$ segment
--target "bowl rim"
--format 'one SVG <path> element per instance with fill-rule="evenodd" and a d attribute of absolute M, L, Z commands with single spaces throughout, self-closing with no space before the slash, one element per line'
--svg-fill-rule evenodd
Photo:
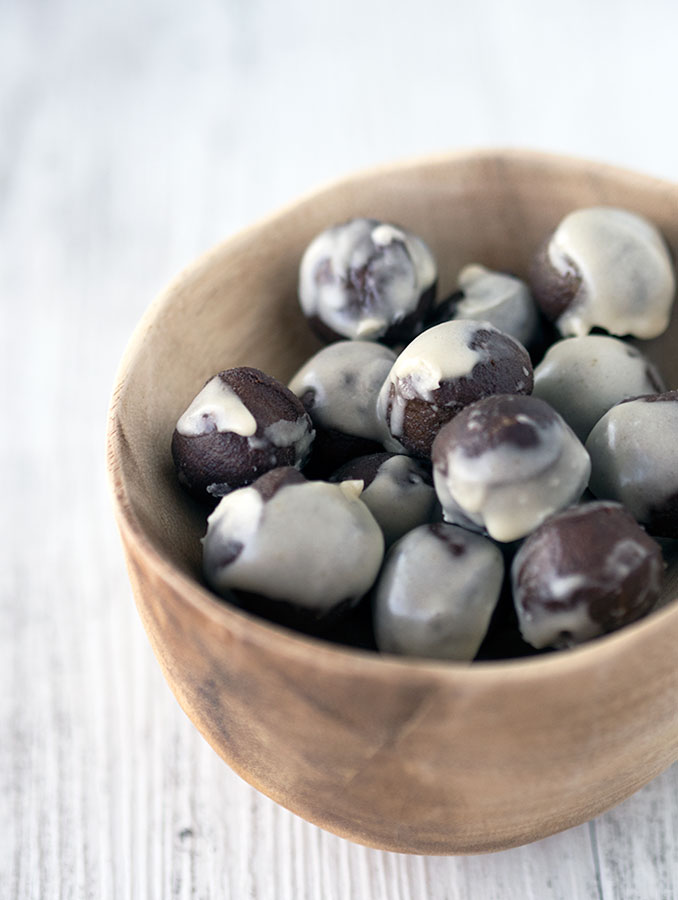
<path fill-rule="evenodd" d="M 174 564 L 149 538 L 132 507 L 121 469 L 125 443 L 119 424 L 118 408 L 146 334 L 160 310 L 170 303 L 183 282 L 210 268 L 212 262 L 234 246 L 308 201 L 318 201 L 324 194 L 382 175 L 404 174 L 422 167 L 467 163 L 478 160 L 536 164 L 598 172 L 657 187 L 678 189 L 673 182 L 612 164 L 576 156 L 515 147 L 479 147 L 415 156 L 358 170 L 324 182 L 223 239 L 183 267 L 150 303 L 130 336 L 117 369 L 107 417 L 106 442 L 107 477 L 116 520 L 124 543 L 135 547 L 153 573 L 204 618 L 236 635 L 256 643 L 276 641 L 277 649 L 292 657 L 308 660 L 309 650 L 318 651 L 339 671 L 368 676 L 418 673 L 439 681 L 467 682 L 478 686 L 499 676 L 517 683 L 561 676 L 572 670 L 598 669 L 606 660 L 624 652 L 634 653 L 639 645 L 652 642 L 678 615 L 678 596 L 651 614 L 619 630 L 567 650 L 529 657 L 461 662 L 400 656 L 338 644 L 294 631 L 227 603 Z"/>

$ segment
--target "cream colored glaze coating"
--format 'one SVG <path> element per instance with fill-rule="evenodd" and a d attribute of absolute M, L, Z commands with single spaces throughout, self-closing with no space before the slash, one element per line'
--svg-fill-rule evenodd
<path fill-rule="evenodd" d="M 303 254 L 299 274 L 299 299 L 302 309 L 307 316 L 317 316 L 338 334 L 351 339 L 377 340 L 391 325 L 400 321 L 416 309 L 421 295 L 432 286 L 437 277 L 437 266 L 429 249 L 419 237 L 404 229 L 372 219 L 358 218 L 322 231 L 309 245 Z M 358 314 L 347 306 L 349 273 L 362 270 L 369 265 L 371 277 L 378 286 L 377 306 Z M 331 277 L 319 283 L 317 279 L 318 267 L 328 262 L 331 270 Z"/>
<path fill-rule="evenodd" d="M 434 488 L 424 480 L 420 472 L 420 464 L 406 455 L 397 455 L 386 460 L 380 467 L 374 479 L 362 493 L 361 499 L 368 507 L 382 529 L 387 547 L 416 527 L 429 521 L 433 513 L 436 499 Z"/>
<path fill-rule="evenodd" d="M 232 432 L 239 435 L 249 437 L 255 434 L 257 427 L 255 418 L 237 394 L 219 375 L 214 375 L 197 395 L 175 425 L 179 434 L 190 437 L 202 435 L 213 431 L 224 432 Z"/>
<path fill-rule="evenodd" d="M 558 341 L 550 347 L 541 363 L 535 368 L 533 395 L 546 401 L 561 415 L 581 440 L 585 441 L 594 425 L 610 408 L 623 399 L 656 392 L 665 389 L 659 373 L 637 348 L 616 338 L 599 335 L 587 335 Z"/>
<path fill-rule="evenodd" d="M 586 443 L 592 465 L 590 488 L 598 498 L 620 501 L 640 523 L 647 521 L 653 508 L 663 505 L 670 496 L 678 494 L 678 401 L 647 402 L 639 399 L 626 402 L 612 408 L 594 427 Z"/>
<path fill-rule="evenodd" d="M 490 540 L 453 525 L 433 526 L 441 533 L 446 532 L 455 549 L 425 524 L 407 534 L 390 549 L 375 590 L 374 615 L 376 640 L 380 651 L 414 656 L 462 661 L 474 659 L 485 635 L 501 589 L 504 567 L 502 554 Z"/>
<path fill-rule="evenodd" d="M 526 642 L 538 649 L 554 646 L 562 635 L 577 635 L 577 640 L 571 643 L 581 643 L 595 637 L 601 633 L 600 626 L 590 618 L 586 602 L 582 602 L 572 607 L 556 610 L 527 611 L 521 606 L 516 605 L 520 632 Z M 583 591 L 591 584 L 585 576 L 567 576 L 562 579 L 562 589 L 557 579 L 553 581 L 552 590 L 554 595 L 563 590 L 577 587 Z"/>
<path fill-rule="evenodd" d="M 219 592 L 237 589 L 254 592 L 270 598 L 288 601 L 323 614 L 342 600 L 359 598 L 371 587 L 381 564 L 384 548 L 382 532 L 364 503 L 359 498 L 363 482 L 349 481 L 339 485 L 322 482 L 309 482 L 284 486 L 266 501 L 254 487 L 241 488 L 225 496 L 208 519 L 208 530 L 203 542 L 203 568 L 206 579 Z M 243 545 L 234 560 L 224 565 L 220 563 L 225 551 L 238 545 Z"/>
<path fill-rule="evenodd" d="M 526 641 L 537 649 L 554 646 L 572 646 L 589 640 L 602 634 L 604 630 L 601 624 L 591 617 L 589 610 L 591 592 L 599 593 L 611 584 L 617 584 L 648 559 L 648 550 L 643 544 L 631 537 L 619 538 L 604 556 L 599 555 L 597 572 L 562 572 L 550 577 L 547 584 L 539 581 L 542 604 L 526 609 L 521 601 L 521 590 L 516 584 L 515 574 L 519 571 L 526 553 L 536 552 L 541 554 L 540 543 L 552 541 L 552 535 L 543 530 L 534 535 L 517 553 L 512 565 L 515 605 L 520 631 Z M 643 586 L 637 600 L 639 608 L 645 608 L 660 591 L 661 568 L 657 566 L 651 569 L 651 576 Z M 566 608 L 558 608 L 558 602 L 567 597 Z"/>
<path fill-rule="evenodd" d="M 248 438 L 248 443 L 252 448 L 265 447 L 267 441 L 275 447 L 281 448 L 293 446 L 295 453 L 295 467 L 300 467 L 304 462 L 311 447 L 315 433 L 309 426 L 309 422 L 306 416 L 302 416 L 293 421 L 282 419 L 270 424 L 263 430 L 264 440 L 253 437 Z"/>
<path fill-rule="evenodd" d="M 528 287 L 523 281 L 515 277 L 491 270 L 482 265 L 473 263 L 463 267 L 458 278 L 458 286 L 465 295 L 455 306 L 454 319 L 473 319 L 489 322 L 501 331 L 512 336 L 526 346 L 535 338 L 538 326 L 538 316 L 536 306 Z"/>
<path fill-rule="evenodd" d="M 444 380 L 470 376 L 475 366 L 488 358 L 485 348 L 473 349 L 469 346 L 480 327 L 486 330 L 497 331 L 490 323 L 470 320 L 454 320 L 429 328 L 413 340 L 398 356 L 381 388 L 377 402 L 377 416 L 382 425 L 382 440 L 386 449 L 401 454 L 404 449 L 398 438 L 402 433 L 405 408 L 409 400 L 416 399 L 433 402 L 433 394 Z M 390 399 L 391 406 L 387 424 L 387 412 Z M 394 391 L 391 399 L 391 387 Z"/>
<path fill-rule="evenodd" d="M 313 406 L 308 410 L 315 424 L 369 440 L 382 441 L 382 428 L 376 416 L 376 403 L 379 392 L 396 358 L 395 352 L 380 344 L 366 341 L 338 341 L 318 351 L 302 366 L 289 383 L 290 390 L 300 398 L 311 389 L 314 393 Z"/>
<path fill-rule="evenodd" d="M 560 417 L 546 427 L 525 415 L 518 415 L 517 421 L 533 426 L 538 436 L 538 444 L 533 447 L 517 447 L 505 444 L 487 450 L 480 455 L 469 456 L 459 444 L 447 452 L 447 471 L 445 475 L 436 464 L 433 469 L 434 485 L 446 521 L 487 532 L 495 541 L 508 542 L 524 537 L 535 529 L 551 514 L 577 501 L 587 485 L 590 471 L 590 461 L 584 448 L 572 431 Z M 473 429 L 477 416 L 477 427 L 481 427 L 482 417 L 474 410 L 468 428 Z"/>
<path fill-rule="evenodd" d="M 294 458 L 292 464 L 296 469 L 301 469 L 307 460 L 316 432 L 310 427 L 308 417 L 304 415 L 293 421 L 284 419 L 276 421 L 265 427 L 261 436 L 252 435 L 247 438 L 248 447 L 252 450 L 269 450 L 269 466 L 273 469 L 277 464 L 277 458 L 274 448 L 292 447 L 294 452 Z M 231 492 L 232 486 L 227 480 L 213 483 L 207 486 L 206 490 L 208 494 L 215 498 L 220 498 Z M 187 484 L 185 475 L 180 468 L 177 473 L 179 481 Z"/>
<path fill-rule="evenodd" d="M 595 325 L 621 336 L 628 334 L 647 339 L 660 335 L 667 327 L 676 288 L 674 269 L 665 243 L 658 229 L 644 217 L 626 210 L 609 207 L 596 207 L 574 211 L 563 219 L 549 242 L 548 255 L 550 263 L 562 276 L 571 273 L 573 266 L 581 274 L 582 282 L 576 297 L 555 323 L 564 336 L 585 336 Z"/>

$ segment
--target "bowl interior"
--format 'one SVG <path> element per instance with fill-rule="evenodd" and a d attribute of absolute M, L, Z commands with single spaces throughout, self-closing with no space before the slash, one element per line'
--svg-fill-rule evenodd
<path fill-rule="evenodd" d="M 116 426 L 124 444 L 116 459 L 136 521 L 157 552 L 179 569 L 200 580 L 200 538 L 205 530 L 205 512 L 178 490 L 168 447 L 176 420 L 205 381 L 219 369 L 251 364 L 284 381 L 320 346 L 307 327 L 296 298 L 298 264 L 304 247 L 321 228 L 361 214 L 395 221 L 422 235 L 433 248 L 440 265 L 440 297 L 453 289 L 459 269 L 471 260 L 522 276 L 538 244 L 567 212 L 579 206 L 603 204 L 624 206 L 646 215 L 661 228 L 676 255 L 678 244 L 677 188 L 655 180 L 589 162 L 517 152 L 456 155 L 420 163 L 406 164 L 356 176 L 304 200 L 218 246 L 177 279 L 145 316 L 129 349 L 118 385 L 115 409 Z M 657 340 L 638 343 L 659 366 L 670 389 L 678 387 L 678 356 L 674 349 L 678 326 L 677 313 L 668 332 Z M 671 597 L 677 591 L 673 568 L 666 587 Z"/>

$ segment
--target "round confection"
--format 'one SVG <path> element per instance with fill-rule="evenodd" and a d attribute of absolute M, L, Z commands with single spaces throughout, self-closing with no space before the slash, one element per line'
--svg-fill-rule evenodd
<path fill-rule="evenodd" d="M 432 327 L 413 340 L 397 358 L 379 394 L 377 412 L 384 428 L 384 445 L 389 451 L 429 458 L 434 438 L 442 427 L 469 404 L 485 396 L 500 393 L 529 394 L 532 389 L 532 367 L 528 353 L 520 343 L 488 323 L 469 320 L 455 320 Z"/>
<path fill-rule="evenodd" d="M 408 456 L 385 453 L 380 453 L 361 457 L 351 461 L 340 468 L 331 478 L 331 482 L 352 481 L 363 481 L 361 499 L 371 511 L 384 534 L 386 546 L 389 546 L 409 531 L 420 525 L 431 521 L 436 503 L 436 498 L 429 469 L 420 462 Z"/>
<path fill-rule="evenodd" d="M 329 228 L 317 236 L 306 249 L 301 262 L 299 280 L 299 298 L 302 310 L 318 335 L 325 340 L 344 338 L 382 341 L 388 344 L 406 342 L 420 331 L 434 301 L 437 279 L 437 266 L 431 251 L 421 238 L 400 227 L 369 218 L 358 218 Z"/>
<path fill-rule="evenodd" d="M 394 351 L 382 345 L 364 341 L 339 341 L 322 349 L 309 359 L 293 377 L 289 385 L 290 390 L 299 397 L 316 426 L 333 431 L 377 441 L 381 438 L 381 426 L 376 413 L 376 401 L 380 390 L 396 358 Z"/>
<path fill-rule="evenodd" d="M 631 623 L 651 610 L 659 598 L 664 565 L 659 545 L 649 537 L 620 504 L 606 502 L 593 502 L 569 509 L 550 518 L 527 539 L 515 557 L 512 568 L 513 594 L 521 632 L 525 640 L 536 648 L 572 646 Z"/>
<path fill-rule="evenodd" d="M 437 523 L 417 527 L 395 544 L 388 553 L 374 593 L 374 621 L 377 646 L 382 652 L 452 660 L 472 660 L 484 638 L 501 590 L 504 568 L 502 553 L 488 539 L 453 525 Z"/>
<path fill-rule="evenodd" d="M 308 360 L 291 380 L 289 387 L 299 398 L 313 421 L 316 432 L 311 467 L 321 475 L 328 475 L 348 459 L 382 450 L 382 427 L 376 415 L 376 401 L 382 385 L 396 358 L 396 354 L 385 346 L 372 342 L 347 340 L 328 345 Z"/>
<path fill-rule="evenodd" d="M 441 430 L 433 445 L 433 468 L 434 484 L 446 521 L 487 532 L 494 540 L 509 542 L 528 535 L 551 514 L 576 502 L 586 487 L 590 471 L 589 457 L 580 441 L 560 416 L 544 401 L 530 396 L 499 395 L 483 399 L 466 408 Z"/>
<path fill-rule="evenodd" d="M 650 533 L 663 537 L 678 538 L 678 391 L 674 390 L 658 394 L 641 397 L 622 402 L 605 414 L 592 430 L 586 443 L 592 464 L 590 487 L 596 497 L 620 501 L 624 504 L 639 522 L 643 523 Z"/>
<path fill-rule="evenodd" d="M 638 349 L 614 337 L 598 335 L 589 335 L 561 340 L 552 345 L 539 365 L 535 368 L 533 396 L 543 399 L 559 412 L 581 440 L 585 441 L 596 422 L 618 401 L 643 394 L 661 392 L 665 387 L 658 371 Z"/>
<path fill-rule="evenodd" d="M 206 580 L 217 592 L 244 591 L 296 607 L 321 619 L 340 606 L 346 607 L 360 599 L 372 586 L 382 562 L 384 547 L 382 532 L 366 506 L 359 498 L 362 486 L 359 482 L 328 483 L 308 481 L 294 468 L 282 468 L 267 473 L 251 485 L 226 495 L 208 519 L 207 533 L 203 541 L 203 569 Z"/>
<path fill-rule="evenodd" d="M 179 481 L 199 499 L 219 498 L 235 488 L 249 484 L 266 471 L 281 466 L 301 467 L 307 458 L 314 436 L 312 423 L 300 400 L 282 383 L 254 368 L 240 367 L 220 372 L 208 381 L 179 419 L 173 434 L 171 449 Z"/>
<path fill-rule="evenodd" d="M 537 308 L 527 284 L 515 276 L 494 271 L 479 264 L 469 264 L 462 269 L 458 277 L 458 290 L 437 307 L 434 313 L 434 321 L 438 323 L 454 319 L 471 319 L 489 322 L 501 331 L 515 338 L 526 347 L 530 346 L 536 338 L 539 328 L 539 318 Z"/>
<path fill-rule="evenodd" d="M 659 230 L 645 218 L 630 211 L 609 207 L 595 207 L 575 211 L 566 216 L 538 252 L 531 267 L 530 282 L 535 299 L 547 316 L 554 321 L 563 337 L 586 335 L 594 327 L 599 327 L 615 335 L 631 335 L 641 338 L 652 338 L 662 333 L 667 327 L 676 286 L 674 269 L 668 248 Z"/>

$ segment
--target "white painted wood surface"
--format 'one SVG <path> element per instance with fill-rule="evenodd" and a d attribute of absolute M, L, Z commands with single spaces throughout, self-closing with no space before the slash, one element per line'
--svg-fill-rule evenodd
<path fill-rule="evenodd" d="M 527 847 L 486 857 L 412 858 L 357 847 L 305 823 L 261 796 L 230 772 L 188 723 L 165 685 L 135 613 L 106 492 L 103 437 L 109 390 L 124 344 L 149 300 L 182 265 L 220 238 L 327 178 L 386 159 L 462 145 L 515 144 L 579 153 L 678 179 L 678 121 L 675 116 L 677 6 L 667 2 L 575 2 L 547 12 L 539 2 L 457 4 L 440 2 L 321 2 L 133 0 L 0 0 L 0 389 L 2 398 L 0 572 L 0 898 L 209 898 L 305 900 L 364 898 L 455 900 L 669 900 L 678 896 L 678 767 L 674 767 L 620 807 L 588 824 Z"/>

